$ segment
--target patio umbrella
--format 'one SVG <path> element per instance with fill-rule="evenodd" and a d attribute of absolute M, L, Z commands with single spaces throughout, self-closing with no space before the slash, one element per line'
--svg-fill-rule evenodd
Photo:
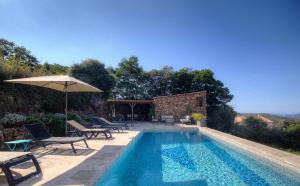
<path fill-rule="evenodd" d="M 66 136 L 67 134 L 67 109 L 68 101 L 67 103 L 68 97 L 68 92 L 103 92 L 103 91 L 97 88 L 79 80 L 69 76 L 65 75 L 58 75 L 56 76 L 43 76 L 37 77 L 23 78 L 19 79 L 5 80 L 5 82 L 12 83 L 16 83 L 21 84 L 30 85 L 48 88 L 63 92 L 65 92 L 65 110 L 66 130 Z"/>

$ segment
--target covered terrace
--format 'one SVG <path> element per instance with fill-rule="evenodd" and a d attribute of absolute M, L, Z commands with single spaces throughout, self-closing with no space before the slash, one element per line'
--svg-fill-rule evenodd
<path fill-rule="evenodd" d="M 149 114 L 154 105 L 152 100 L 126 100 L 114 99 L 110 99 L 108 100 L 107 100 L 111 114 L 112 117 L 120 116 L 121 115 L 124 119 L 134 121 L 134 120 L 141 121 L 145 121 L 150 120 Z"/>

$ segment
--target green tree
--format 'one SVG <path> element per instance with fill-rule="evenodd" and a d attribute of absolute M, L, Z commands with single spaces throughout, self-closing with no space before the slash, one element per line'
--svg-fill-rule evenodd
<path fill-rule="evenodd" d="M 12 54 L 14 50 L 15 45 L 14 43 L 7 40 L 3 39 L 0 38 L 0 54 L 1 58 L 6 59 L 10 56 L 12 56 Z"/>
<path fill-rule="evenodd" d="M 105 69 L 105 65 L 97 60 L 91 59 L 89 59 L 84 61 L 79 64 L 76 64 L 71 67 L 70 72 L 71 76 L 72 76 L 90 84 L 104 91 L 103 96 L 104 94 L 104 98 L 108 98 L 111 92 L 111 91 L 115 84 L 115 80 L 112 74 L 111 74 Z"/>
<path fill-rule="evenodd" d="M 31 52 L 24 47 L 20 46 L 16 46 L 13 42 L 10 42 L 4 39 L 0 39 L 0 53 L 3 59 L 14 59 L 18 61 L 20 63 L 24 65 L 25 65 L 33 70 L 37 68 L 39 68 L 39 62 L 36 57 L 31 54 Z"/>
<path fill-rule="evenodd" d="M 133 56 L 128 59 L 124 59 L 120 62 L 115 74 L 118 79 L 115 89 L 113 91 L 114 95 L 116 98 L 127 99 L 145 99 L 146 96 L 147 98 L 146 90 L 144 89 L 145 85 L 145 77 L 146 75 L 143 70 L 141 66 L 140 68 L 138 61 L 138 57 Z"/>
<path fill-rule="evenodd" d="M 147 75 L 146 82 L 147 80 L 147 87 L 146 87 L 148 95 L 152 98 L 158 96 L 166 96 L 171 94 L 172 82 L 173 73 L 174 73 L 173 67 L 169 66 L 166 66 L 159 70 L 152 70 L 146 73 Z"/>
<path fill-rule="evenodd" d="M 171 89 L 172 94 L 175 94 L 188 93 L 192 91 L 192 84 L 194 76 L 191 69 L 187 68 L 183 68 L 173 74 L 172 79 L 172 91 Z"/>
<path fill-rule="evenodd" d="M 216 109 L 226 106 L 228 102 L 229 102 L 233 99 L 233 95 L 230 92 L 228 88 L 224 86 L 224 85 L 220 80 L 216 80 L 214 77 L 214 73 L 210 70 L 205 69 L 203 70 L 199 70 L 193 71 L 194 77 L 192 81 L 192 91 L 201 91 L 205 90 L 207 93 L 207 108 L 208 116 L 211 116 Z"/>

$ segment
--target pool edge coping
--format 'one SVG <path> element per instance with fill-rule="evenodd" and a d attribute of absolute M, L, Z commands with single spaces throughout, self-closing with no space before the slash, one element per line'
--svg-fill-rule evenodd
<path fill-rule="evenodd" d="M 215 140 L 226 145 L 229 145 L 239 149 L 245 152 L 248 152 L 260 158 L 268 161 L 275 164 L 275 165 L 280 166 L 289 170 L 298 175 L 299 174 L 300 176 L 300 156 L 281 150 L 265 145 L 258 143 L 242 138 L 229 134 L 209 128 L 205 127 L 198 127 L 199 132 L 210 137 Z"/>

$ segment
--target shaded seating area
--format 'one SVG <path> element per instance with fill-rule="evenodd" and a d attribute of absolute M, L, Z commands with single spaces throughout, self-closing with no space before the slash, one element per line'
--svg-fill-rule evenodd
<path fill-rule="evenodd" d="M 153 100 L 128 100 L 112 99 L 107 100 L 107 101 L 109 105 L 110 114 L 110 118 L 120 117 L 129 122 L 131 122 L 132 127 L 136 121 L 151 121 L 151 116 L 149 115 L 150 111 L 153 106 Z"/>
<path fill-rule="evenodd" d="M 75 130 L 73 130 L 70 132 L 72 136 L 84 136 L 89 139 L 94 138 L 92 137 L 97 137 L 98 135 L 102 133 L 106 138 L 107 139 L 112 138 L 112 135 L 109 129 L 91 128 L 87 128 L 83 125 L 79 123 L 74 120 L 68 120 L 67 123 Z"/>
<path fill-rule="evenodd" d="M 7 180 L 7 183 L 11 186 L 17 185 L 19 183 L 31 177 L 41 173 L 42 172 L 40 166 L 38 162 L 32 153 L 28 152 L 0 152 L 0 167 L 4 173 Z M 10 168 L 14 166 L 19 165 L 28 161 L 32 161 L 34 165 L 36 170 L 35 171 L 24 176 L 19 177 L 15 178 Z"/>
<path fill-rule="evenodd" d="M 83 141 L 88 149 L 89 147 L 85 139 L 85 137 L 51 137 L 50 135 L 44 127 L 40 124 L 28 124 L 23 126 L 25 127 L 25 128 L 34 139 L 35 142 L 45 147 L 48 145 L 55 144 L 70 144 L 72 149 L 74 153 L 76 153 L 76 149 L 75 149 L 73 144 L 77 142 Z"/>

